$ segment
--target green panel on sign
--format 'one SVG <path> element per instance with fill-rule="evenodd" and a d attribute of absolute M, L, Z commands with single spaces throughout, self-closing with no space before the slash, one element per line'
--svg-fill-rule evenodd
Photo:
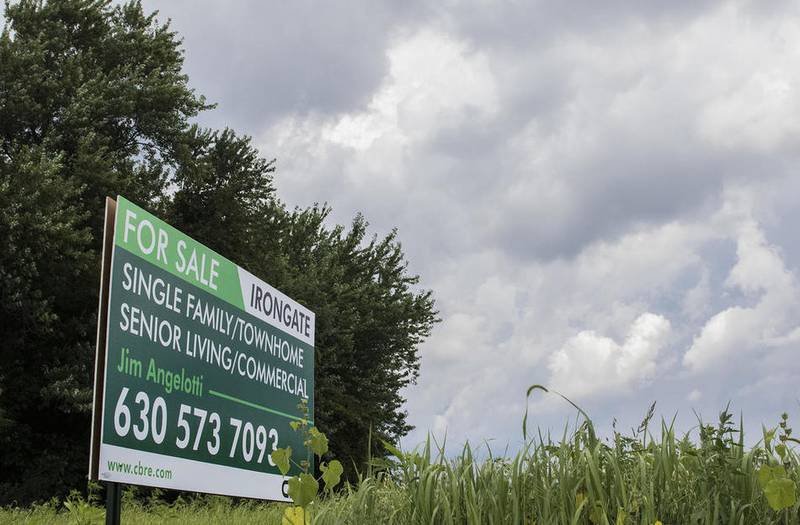
<path fill-rule="evenodd" d="M 243 301 L 237 268 L 235 264 L 149 213 L 123 198 L 119 197 L 117 203 L 117 212 L 115 230 L 115 243 L 147 261 L 194 285 L 199 287 L 239 308 L 243 308 Z"/>

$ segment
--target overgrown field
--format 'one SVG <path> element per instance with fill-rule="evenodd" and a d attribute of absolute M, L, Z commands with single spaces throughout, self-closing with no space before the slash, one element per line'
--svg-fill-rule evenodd
<path fill-rule="evenodd" d="M 446 453 L 432 441 L 412 452 L 403 452 L 388 446 L 393 454 L 391 461 L 376 461 L 360 482 L 314 504 L 312 523 L 327 524 L 365 524 L 384 523 L 407 524 L 652 524 L 676 525 L 699 524 L 800 524 L 800 510 L 795 496 L 800 469 L 787 416 L 780 418 L 775 428 L 762 430 L 757 445 L 748 448 L 740 425 L 726 409 L 712 425 L 702 422 L 686 436 L 677 436 L 669 422 L 652 425 L 652 409 L 637 430 L 600 440 L 588 420 L 556 437 L 537 435 L 513 457 L 497 457 L 484 453 L 476 460 L 476 450 L 467 445 L 455 456 Z M 252 502 L 235 503 L 225 498 L 202 497 L 191 501 L 180 499 L 172 504 L 143 502 L 127 495 L 123 505 L 123 524 L 184 523 L 279 524 L 287 506 Z M 53 502 L 30 509 L 6 509 L 0 512 L 0 521 L 16 523 L 101 523 L 103 510 L 77 497 L 65 502 Z"/>

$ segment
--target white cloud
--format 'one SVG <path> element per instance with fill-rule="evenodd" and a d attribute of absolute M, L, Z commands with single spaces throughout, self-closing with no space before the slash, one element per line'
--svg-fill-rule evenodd
<path fill-rule="evenodd" d="M 684 271 L 700 264 L 701 258 L 697 249 L 716 234 L 702 223 L 688 223 L 672 222 L 665 224 L 632 231 L 611 242 L 603 241 L 587 246 L 576 260 L 575 277 L 584 289 L 591 289 L 596 294 L 600 291 L 620 297 L 639 297 L 648 290 L 655 295 L 663 293 L 664 287 L 671 286 L 676 278 Z"/>
<path fill-rule="evenodd" d="M 800 130 L 800 102 L 797 94 L 800 89 L 800 71 L 785 65 L 800 60 L 800 18 L 796 11 L 773 17 L 755 16 L 751 10 L 741 5 L 730 4 L 713 15 L 716 22 L 704 36 L 696 32 L 696 37 L 705 44 L 694 49 L 707 50 L 724 45 L 728 52 L 716 56 L 714 63 L 708 63 L 710 85 L 702 89 L 713 89 L 715 93 L 699 113 L 698 128 L 700 135 L 718 147 L 754 150 L 769 153 L 784 147 L 797 146 Z M 737 38 L 727 38 L 734 33 Z"/>
<path fill-rule="evenodd" d="M 344 223 L 361 210 L 378 233 L 397 227 L 413 272 L 421 274 L 423 286 L 434 290 L 443 321 L 423 347 L 420 383 L 407 391 L 409 416 L 418 429 L 408 442 L 418 441 L 427 430 L 447 430 L 452 440 L 513 435 L 521 415 L 521 397 L 528 385 L 541 382 L 593 400 L 599 399 L 600 416 L 617 410 L 633 391 L 681 403 L 713 404 L 720 389 L 744 388 L 759 371 L 755 358 L 762 347 L 780 353 L 797 339 L 797 288 L 790 263 L 778 246 L 790 247 L 792 226 L 782 214 L 797 208 L 797 185 L 784 185 L 797 161 L 791 149 L 800 131 L 796 101 L 797 12 L 756 13 L 744 2 L 725 2 L 668 14 L 640 12 L 619 18 L 612 32 L 605 23 L 560 27 L 563 17 L 535 21 L 545 30 L 532 38 L 530 29 L 490 42 L 453 20 L 458 9 L 395 34 L 384 52 L 388 66 L 374 93 L 359 107 L 341 112 L 289 111 L 258 137 L 265 154 L 278 156 L 277 190 L 291 204 L 332 203 L 335 221 Z M 709 372 L 737 355 L 747 356 L 742 370 L 729 373 L 724 385 Z M 647 380 L 658 372 L 669 387 L 657 392 Z M 798 369 L 785 364 L 787 378 Z"/>
<path fill-rule="evenodd" d="M 709 312 L 712 293 L 710 285 L 710 273 L 708 268 L 704 266 L 696 285 L 687 292 L 682 301 L 682 311 L 690 320 L 695 322 L 704 319 Z"/>
<path fill-rule="evenodd" d="M 638 317 L 631 327 L 625 341 L 620 344 L 610 338 L 598 335 L 592 331 L 583 331 L 571 338 L 551 358 L 549 364 L 550 375 L 549 384 L 569 396 L 580 398 L 589 395 L 602 395 L 630 389 L 647 382 L 656 374 L 659 354 L 665 347 L 671 330 L 670 322 L 662 316 L 649 313 L 645 313 Z"/>
<path fill-rule="evenodd" d="M 497 111 L 498 102 L 494 79 L 489 70 L 487 59 L 483 54 L 470 52 L 464 44 L 442 33 L 426 30 L 398 43 L 388 51 L 390 70 L 381 89 L 375 95 L 365 111 L 344 115 L 327 123 L 322 131 L 322 139 L 361 151 L 367 150 L 377 141 L 384 139 L 393 143 L 395 147 L 407 147 L 409 141 L 424 141 L 442 127 L 455 127 L 469 124 L 467 120 L 491 116 Z"/>
<path fill-rule="evenodd" d="M 768 243 L 757 223 L 747 217 L 742 219 L 736 231 L 737 245 L 737 262 L 730 271 L 725 282 L 727 288 L 744 292 L 745 298 L 755 302 L 753 306 L 741 305 L 732 306 L 713 315 L 704 325 L 683 358 L 684 365 L 695 372 L 722 365 L 726 362 L 768 345 L 772 341 L 784 339 L 791 340 L 796 327 L 796 314 L 800 305 L 800 292 L 793 274 L 789 271 L 776 248 Z"/>

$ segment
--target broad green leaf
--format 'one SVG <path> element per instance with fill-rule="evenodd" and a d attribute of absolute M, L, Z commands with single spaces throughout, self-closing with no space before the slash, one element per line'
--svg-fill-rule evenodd
<path fill-rule="evenodd" d="M 796 502 L 796 487 L 793 480 L 786 478 L 780 479 L 773 479 L 768 482 L 764 490 L 765 495 L 771 508 L 776 511 L 779 511 L 793 506 Z"/>
<path fill-rule="evenodd" d="M 340 481 L 343 470 L 341 463 L 337 460 L 333 460 L 327 465 L 323 464 L 319 466 L 323 473 L 322 478 L 325 484 L 325 489 L 329 491 L 333 489 Z"/>
<path fill-rule="evenodd" d="M 310 445 L 313 452 L 319 457 L 320 457 L 328 451 L 328 440 L 324 433 L 320 433 L 316 427 L 312 427 L 309 432 L 310 436 Z"/>
<path fill-rule="evenodd" d="M 296 477 L 290 478 L 288 482 L 288 493 L 296 505 L 305 508 L 315 500 L 319 486 L 317 480 L 310 474 L 303 473 Z"/>
<path fill-rule="evenodd" d="M 282 525 L 309 525 L 311 522 L 310 517 L 310 513 L 301 507 L 296 506 L 294 507 L 287 507 L 284 511 L 282 522 Z"/>
<path fill-rule="evenodd" d="M 784 467 L 779 465 L 772 466 L 764 465 L 759 469 L 757 473 L 759 485 L 765 490 L 769 482 L 773 480 L 786 478 L 786 473 Z"/>
<path fill-rule="evenodd" d="M 381 440 L 381 441 L 386 449 L 394 456 L 399 459 L 402 459 L 404 456 L 401 450 L 400 450 L 392 444 L 390 442 L 383 440 Z"/>
<path fill-rule="evenodd" d="M 297 430 L 300 428 L 301 424 L 299 421 L 291 421 L 289 424 L 292 429 L 296 431 Z"/>
<path fill-rule="evenodd" d="M 775 449 L 777 453 L 780 457 L 782 460 L 785 456 L 786 452 L 786 445 L 781 443 L 781 444 L 776 445 Z"/>
<path fill-rule="evenodd" d="M 286 448 L 278 448 L 274 450 L 271 454 L 272 461 L 274 462 L 282 474 L 282 475 L 286 475 L 290 468 L 289 460 L 291 456 L 292 450 L 290 446 Z"/>

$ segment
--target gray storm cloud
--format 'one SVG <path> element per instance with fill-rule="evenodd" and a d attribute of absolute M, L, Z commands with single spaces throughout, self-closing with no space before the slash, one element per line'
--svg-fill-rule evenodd
<path fill-rule="evenodd" d="M 800 178 L 795 172 L 800 134 L 799 10 L 795 4 L 779 2 L 766 11 L 758 2 L 639 2 L 497 4 L 456 2 L 440 8 L 375 3 L 328 5 L 259 3 L 220 6 L 173 3 L 158 6 L 185 38 L 188 72 L 194 86 L 220 105 L 204 122 L 231 126 L 252 135 L 266 157 L 278 157 L 277 189 L 289 204 L 331 203 L 336 221 L 345 223 L 360 210 L 380 233 L 397 226 L 412 268 L 436 294 L 443 321 L 423 348 L 421 381 L 407 391 L 410 421 L 419 428 L 407 440 L 415 444 L 427 431 L 446 432 L 451 440 L 496 438 L 502 443 L 519 441 L 525 388 L 532 383 L 552 383 L 581 402 L 600 421 L 635 421 L 655 399 L 666 415 L 678 410 L 687 426 L 692 424 L 691 407 L 711 414 L 730 400 L 738 408 L 756 407 L 765 418 L 796 408 L 791 387 L 800 378 L 797 280 L 800 252 L 793 229 L 800 217 Z M 562 426 L 568 407 L 536 402 L 531 405 L 538 424 Z"/>

